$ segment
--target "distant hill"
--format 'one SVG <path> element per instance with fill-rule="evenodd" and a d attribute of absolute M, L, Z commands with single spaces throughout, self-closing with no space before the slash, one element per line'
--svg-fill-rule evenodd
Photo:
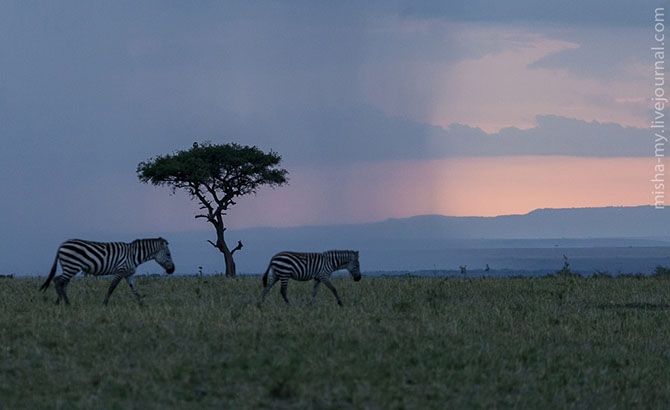
<path fill-rule="evenodd" d="M 330 226 L 312 226 L 288 228 L 256 228 L 237 231 L 241 236 L 283 239 L 318 240 L 324 239 L 337 240 L 353 239 L 362 240 L 394 239 L 517 239 L 570 238 L 625 238 L 670 237 L 670 213 L 647 206 L 629 207 L 576 208 L 564 209 L 538 209 L 527 214 L 490 217 L 459 217 L 435 215 L 425 215 L 399 219 L 389 219 L 381 222 L 373 223 Z"/>
<path fill-rule="evenodd" d="M 494 269 L 518 269 L 535 270 L 561 268 L 563 253 L 572 259 L 573 267 L 586 270 L 607 269 L 615 272 L 636 270 L 648 271 L 658 264 L 670 264 L 665 255 L 670 255 L 670 237 L 670 213 L 647 206 L 630 207 L 577 208 L 569 209 L 538 209 L 527 214 L 490 217 L 461 217 L 426 215 L 371 223 L 329 226 L 310 226 L 279 228 L 255 228 L 226 231 L 226 240 L 232 245 L 241 239 L 245 247 L 235 255 L 239 272 L 259 273 L 264 271 L 271 256 L 281 250 L 320 251 L 330 249 L 355 249 L 361 252 L 362 270 L 369 271 L 392 270 L 455 269 L 466 263 L 469 269 L 483 269 L 487 263 Z M 120 234 L 99 233 L 79 236 L 100 240 L 131 240 L 138 237 L 162 235 L 170 241 L 178 272 L 195 273 L 200 265 L 208 273 L 223 271 L 223 257 L 205 241 L 213 238 L 213 232 L 205 231 L 136 234 Z M 12 256 L 5 259 L 0 273 L 43 273 L 50 267 L 56 246 L 63 238 L 44 238 L 28 247 L 19 240 L 3 244 L 2 254 Z M 158 272 L 158 266 L 150 262 L 142 272 Z M 35 259 L 36 252 L 44 253 L 44 258 Z M 636 249 L 621 252 L 631 247 Z"/>
<path fill-rule="evenodd" d="M 282 228 L 253 228 L 227 232 L 227 239 L 233 244 L 240 239 L 245 245 L 244 249 L 236 254 L 239 271 L 256 273 L 264 271 L 270 256 L 281 250 L 320 251 L 330 249 L 359 249 L 364 270 L 413 270 L 437 268 L 456 269 L 463 263 L 473 269 L 484 268 L 487 262 L 494 268 L 524 269 L 533 270 L 561 267 L 563 253 L 574 258 L 572 266 L 586 270 L 607 269 L 614 271 L 649 270 L 658 264 L 670 263 L 664 260 L 666 250 L 653 250 L 670 245 L 670 213 L 647 206 L 631 207 L 580 208 L 570 209 L 539 209 L 523 215 L 510 215 L 494 217 L 459 217 L 428 215 L 370 223 L 330 226 L 309 226 Z M 220 257 L 204 241 L 212 235 L 209 231 L 183 234 L 169 234 L 175 246 L 175 255 L 187 250 L 186 264 L 199 261 L 206 271 L 223 270 Z M 638 250 L 622 252 L 616 249 L 634 247 Z M 578 249 L 598 247 L 598 251 L 583 251 Z"/>

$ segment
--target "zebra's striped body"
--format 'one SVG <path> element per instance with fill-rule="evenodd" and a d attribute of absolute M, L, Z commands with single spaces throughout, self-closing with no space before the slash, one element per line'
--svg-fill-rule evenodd
<path fill-rule="evenodd" d="M 57 303 L 62 299 L 69 305 L 69 301 L 66 292 L 70 279 L 80 271 L 86 274 L 97 275 L 115 275 L 104 300 L 104 304 L 108 303 L 109 298 L 121 279 L 125 278 L 138 302 L 141 302 L 133 278 L 137 266 L 152 259 L 160 265 L 170 274 L 174 272 L 174 266 L 168 246 L 168 242 L 162 238 L 155 239 L 139 239 L 130 243 L 116 242 L 96 242 L 77 239 L 68 240 L 60 245 L 49 276 L 40 289 L 45 291 L 53 278 L 58 296 Z M 62 275 L 54 278 L 59 260 L 63 271 Z"/>
<path fill-rule="evenodd" d="M 285 301 L 289 303 L 286 292 L 289 278 L 300 281 L 314 280 L 315 282 L 312 294 L 312 300 L 316 295 L 320 283 L 324 283 L 333 293 L 339 305 L 342 305 L 336 290 L 330 281 L 330 277 L 333 271 L 347 269 L 355 281 L 361 280 L 360 267 L 357 251 L 345 251 L 333 250 L 319 253 L 281 252 L 273 256 L 263 276 L 264 289 L 262 295 L 262 300 L 277 281 L 281 281 L 281 294 Z M 268 284 L 268 274 L 272 270 L 272 277 Z"/>

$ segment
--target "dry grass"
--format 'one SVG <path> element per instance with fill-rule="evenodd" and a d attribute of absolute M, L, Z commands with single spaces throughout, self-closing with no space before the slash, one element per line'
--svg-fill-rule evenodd
<path fill-rule="evenodd" d="M 39 279 L 16 279 L 0 281 L 0 408 L 145 408 L 236 408 L 299 409 L 310 408 L 431 409 L 483 407 L 555 408 L 665 408 L 670 400 L 670 281 L 655 279 L 435 279 L 425 278 L 365 279 L 358 283 L 343 278 L 334 280 L 345 306 L 339 309 L 328 289 L 320 289 L 315 305 L 310 305 L 311 284 L 291 282 L 289 289 L 292 306 L 284 306 L 277 287 L 259 307 L 260 279 L 184 278 L 137 278 L 139 292 L 147 294 L 144 308 L 136 305 L 128 288 L 120 285 L 107 307 L 101 305 L 109 279 L 75 279 L 69 289 L 72 307 L 54 306 L 55 292 L 51 287 L 46 298 L 38 292 Z"/>

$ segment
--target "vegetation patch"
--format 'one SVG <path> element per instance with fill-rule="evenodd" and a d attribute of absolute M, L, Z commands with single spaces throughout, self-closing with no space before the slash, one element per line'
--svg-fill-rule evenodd
<path fill-rule="evenodd" d="M 668 281 L 655 278 L 595 278 L 567 277 L 511 279 L 441 278 L 367 278 L 357 283 L 345 278 L 333 278 L 344 305 L 340 309 L 329 292 L 320 293 L 311 305 L 311 283 L 292 282 L 288 292 L 293 304 L 287 307 L 276 290 L 260 305 L 261 281 L 257 278 L 192 277 L 136 278 L 145 295 L 145 306 L 138 306 L 128 289 L 120 289 L 107 307 L 101 305 L 109 279 L 75 278 L 69 287 L 71 306 L 54 305 L 55 292 L 39 293 L 40 279 L 13 279 L 0 285 L 0 408 L 259 408 L 302 409 L 306 408 L 361 409 L 509 407 L 522 408 L 665 408 L 670 400 L 670 304 Z"/>

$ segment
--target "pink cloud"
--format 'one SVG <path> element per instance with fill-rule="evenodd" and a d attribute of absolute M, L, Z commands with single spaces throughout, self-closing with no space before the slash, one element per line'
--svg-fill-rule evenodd
<path fill-rule="evenodd" d="M 441 62 L 417 59 L 410 62 L 400 61 L 391 65 L 368 63 L 362 71 L 361 88 L 365 101 L 391 115 L 411 118 L 418 121 L 446 127 L 453 123 L 460 123 L 481 128 L 490 133 L 506 127 L 531 128 L 537 115 L 551 114 L 590 121 L 615 122 L 621 125 L 643 127 L 648 126 L 647 101 L 651 91 L 651 83 L 642 73 L 645 68 L 637 61 L 621 64 L 621 72 L 616 81 L 595 76 L 586 76 L 561 68 L 531 67 L 533 63 L 547 56 L 580 47 L 578 42 L 558 40 L 528 29 L 499 26 L 455 25 L 443 22 L 451 29 L 432 28 L 435 35 L 447 36 L 451 41 L 476 49 L 492 49 L 484 55 Z M 610 35 L 612 51 L 616 52 L 616 30 Z"/>
<path fill-rule="evenodd" d="M 437 214 L 467 216 L 488 216 L 523 213 L 539 208 L 611 206 L 628 206 L 650 204 L 652 200 L 650 179 L 653 171 L 653 160 L 646 158 L 587 158 L 556 156 L 525 156 L 521 157 L 482 157 L 419 161 L 390 161 L 343 166 L 303 167 L 294 170 L 290 186 L 274 190 L 264 190 L 256 197 L 242 200 L 230 214 L 230 223 L 233 227 L 352 223 L 380 220 L 392 217 L 405 217 L 421 214 Z"/>

